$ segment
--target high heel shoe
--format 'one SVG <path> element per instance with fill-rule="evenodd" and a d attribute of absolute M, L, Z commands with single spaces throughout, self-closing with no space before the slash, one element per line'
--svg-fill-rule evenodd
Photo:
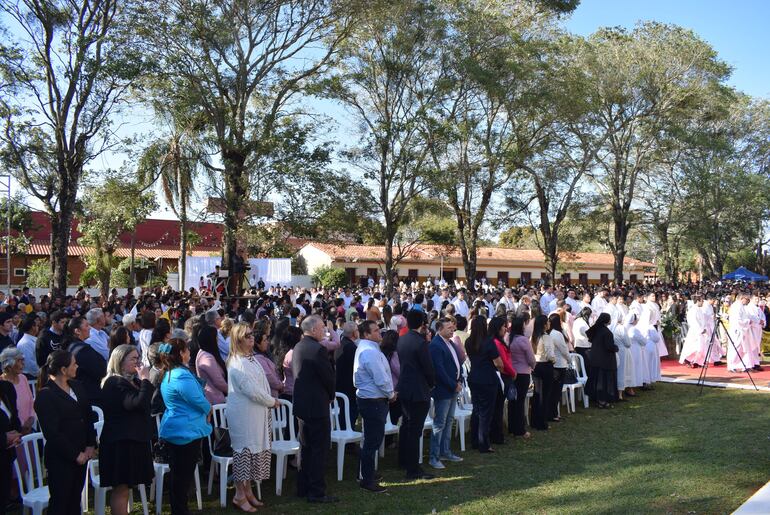
<path fill-rule="evenodd" d="M 234 497 L 231 504 L 236 508 L 244 512 L 253 513 L 257 511 L 256 508 L 249 503 L 248 499 L 244 498 L 244 499 L 238 502 Z"/>

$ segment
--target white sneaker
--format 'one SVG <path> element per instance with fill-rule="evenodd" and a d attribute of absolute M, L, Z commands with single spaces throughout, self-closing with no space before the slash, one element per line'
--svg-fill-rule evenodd
<path fill-rule="evenodd" d="M 437 460 L 429 460 L 429 465 L 435 469 L 445 469 L 445 467 L 441 461 Z"/>

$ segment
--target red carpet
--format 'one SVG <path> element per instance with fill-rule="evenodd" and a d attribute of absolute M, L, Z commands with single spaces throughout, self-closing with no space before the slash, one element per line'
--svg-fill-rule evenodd
<path fill-rule="evenodd" d="M 681 379 L 692 379 L 697 381 L 701 372 L 701 368 L 690 368 L 685 365 L 680 365 L 677 360 L 669 359 L 664 358 L 661 362 L 661 372 L 663 376 Z M 751 381 L 746 373 L 732 373 L 728 371 L 725 365 L 716 366 L 710 365 L 706 374 L 706 381 L 712 382 L 745 384 L 751 385 Z M 770 364 L 763 363 L 764 370 L 760 372 L 751 372 L 752 377 L 757 386 L 767 387 L 770 383 Z"/>

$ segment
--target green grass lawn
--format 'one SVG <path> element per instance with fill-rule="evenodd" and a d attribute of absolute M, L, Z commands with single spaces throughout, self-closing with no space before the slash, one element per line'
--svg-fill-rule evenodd
<path fill-rule="evenodd" d="M 612 513 L 731 513 L 770 478 L 769 446 L 770 442 L 770 394 L 706 388 L 701 397 L 694 386 L 659 384 L 654 392 L 640 392 L 640 396 L 629 402 L 617 404 L 614 410 L 581 409 L 546 432 L 534 432 L 531 441 L 509 439 L 506 446 L 497 446 L 497 454 L 483 455 L 467 450 L 464 463 L 450 464 L 433 481 L 407 482 L 395 465 L 396 450 L 388 450 L 379 467 L 389 492 L 376 495 L 360 490 L 354 480 L 357 460 L 348 454 L 342 483 L 336 481 L 335 453 L 329 452 L 327 481 L 329 493 L 341 497 L 339 504 L 318 507 L 295 497 L 295 472 L 291 469 L 283 487 L 284 495 L 276 498 L 273 480 L 263 484 L 263 499 L 268 506 L 259 512 L 292 513 L 394 513 L 402 512 L 501 513 L 593 514 Z M 214 496 L 204 498 L 204 513 L 236 513 L 231 507 L 221 510 Z M 456 438 L 452 448 L 460 448 Z M 228 502 L 234 493 L 230 488 Z"/>

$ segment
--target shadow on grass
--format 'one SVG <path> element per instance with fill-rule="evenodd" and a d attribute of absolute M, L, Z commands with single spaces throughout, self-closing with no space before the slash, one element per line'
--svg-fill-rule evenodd
<path fill-rule="evenodd" d="M 438 478 L 431 481 L 406 481 L 396 465 L 396 449 L 388 449 L 379 467 L 389 491 L 380 495 L 362 491 L 355 482 L 357 456 L 346 455 L 343 482 L 336 481 L 336 461 L 331 451 L 327 460 L 327 484 L 329 493 L 342 499 L 336 505 L 311 505 L 294 496 L 296 472 L 291 469 L 283 485 L 284 496 L 276 497 L 272 478 L 261 486 L 266 507 L 259 512 L 284 513 L 422 513 L 440 512 L 461 513 L 542 513 L 555 514 L 654 513 L 730 513 L 770 478 L 768 451 L 770 423 L 769 394 L 732 390 L 706 389 L 701 397 L 695 387 L 661 383 L 654 392 L 646 392 L 632 401 L 618 404 L 614 410 L 580 409 L 546 432 L 534 432 L 532 440 L 510 439 L 492 455 L 484 455 L 468 450 L 463 463 L 446 463 L 447 469 L 435 472 Z M 204 500 L 206 513 L 235 513 L 231 508 L 219 508 L 215 492 Z M 453 448 L 460 448 L 455 438 Z"/>

